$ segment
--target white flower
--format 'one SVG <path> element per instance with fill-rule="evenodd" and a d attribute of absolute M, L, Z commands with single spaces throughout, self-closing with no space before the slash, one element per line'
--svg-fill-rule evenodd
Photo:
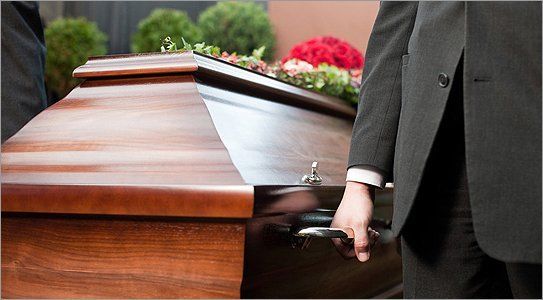
<path fill-rule="evenodd" d="M 305 61 L 297 59 L 292 59 L 287 61 L 280 67 L 290 76 L 294 76 L 300 73 L 310 72 L 313 71 L 314 67 L 309 63 Z"/>

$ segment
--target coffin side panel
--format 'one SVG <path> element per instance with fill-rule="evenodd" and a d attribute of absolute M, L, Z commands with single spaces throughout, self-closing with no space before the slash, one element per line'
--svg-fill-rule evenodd
<path fill-rule="evenodd" d="M 246 182 L 253 185 L 302 185 L 301 177 L 310 172 L 312 161 L 319 161 L 319 173 L 323 178 L 323 185 L 345 185 L 346 165 L 352 129 L 352 120 L 335 117 L 223 89 L 219 86 L 198 83 L 198 88 L 207 106 L 217 130 L 235 165 Z"/>
<path fill-rule="evenodd" d="M 248 218 L 252 216 L 253 206 L 252 195 L 254 189 L 250 186 L 219 186 L 215 185 L 195 186 L 119 186 L 51 185 L 36 185 L 2 184 L 2 212 L 66 213 L 76 214 L 130 215 L 135 216 L 159 216 L 192 217 L 237 218 Z"/>
<path fill-rule="evenodd" d="M 321 238 L 313 238 L 306 249 L 301 248 L 304 239 L 296 239 L 291 232 L 295 228 L 315 226 L 328 226 L 334 212 L 329 209 L 336 209 L 343 193 L 344 187 L 290 188 L 255 186 L 255 193 L 257 204 L 255 208 L 255 217 L 247 221 L 244 277 L 241 294 L 242 298 L 369 298 L 377 295 L 397 297 L 401 290 L 401 258 L 397 252 L 398 246 L 390 231 L 380 226 L 373 226 L 383 234 L 380 243 L 373 248 L 370 261 L 361 264 L 357 259 L 346 260 L 340 256 L 329 239 Z M 374 218 L 382 220 L 392 220 L 392 189 L 385 189 L 376 194 Z"/>
<path fill-rule="evenodd" d="M 292 215 L 275 216 L 251 219 L 247 226 L 248 233 L 246 255 L 246 265 L 242 287 L 242 298 L 325 298 L 369 298 L 397 287 L 402 282 L 401 269 L 401 258 L 397 252 L 397 247 L 396 243 L 380 244 L 372 249 L 372 257 L 370 261 L 362 264 L 356 260 L 346 260 L 339 255 L 330 240 L 317 238 L 311 241 L 307 249 L 292 248 L 287 242 L 279 243 L 277 239 L 267 238 L 261 234 L 269 224 L 288 224 Z"/>
<path fill-rule="evenodd" d="M 127 219 L 53 216 L 49 215 L 16 215 L 3 213 L 2 218 L 2 297 L 7 298 L 228 298 L 238 297 L 242 278 L 245 225 L 238 221 L 221 222 L 185 219 Z"/>

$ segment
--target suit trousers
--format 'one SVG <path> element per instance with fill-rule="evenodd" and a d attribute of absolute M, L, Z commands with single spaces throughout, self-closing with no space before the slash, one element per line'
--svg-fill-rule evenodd
<path fill-rule="evenodd" d="M 412 298 L 541 298 L 541 264 L 506 263 L 490 257 L 479 247 L 472 223 L 468 183 L 465 162 L 462 79 L 462 60 L 453 81 L 446 109 L 427 163 L 416 200 L 402 233 L 402 253 L 404 280 L 404 297 Z"/>

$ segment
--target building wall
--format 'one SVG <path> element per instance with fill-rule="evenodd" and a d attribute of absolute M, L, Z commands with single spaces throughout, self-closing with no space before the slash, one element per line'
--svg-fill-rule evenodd
<path fill-rule="evenodd" d="M 379 5 L 379 1 L 268 1 L 268 11 L 277 36 L 276 57 L 279 58 L 285 55 L 293 45 L 319 35 L 331 35 L 346 40 L 362 52 L 365 53 L 369 36 L 378 11 Z"/>
<path fill-rule="evenodd" d="M 64 2 L 60 1 L 40 2 L 40 13 L 45 24 L 59 17 L 77 17 L 82 16 L 91 21 L 96 22 L 99 28 L 108 35 L 108 54 L 131 53 L 130 45 L 132 36 L 137 30 L 137 26 L 139 22 L 150 14 L 153 9 L 160 8 L 168 8 L 182 10 L 186 12 L 193 21 L 196 21 L 201 11 L 210 6 L 214 5 L 217 1 L 68 1 Z"/>

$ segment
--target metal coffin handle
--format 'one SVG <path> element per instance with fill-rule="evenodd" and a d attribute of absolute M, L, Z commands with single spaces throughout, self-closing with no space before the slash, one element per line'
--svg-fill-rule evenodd
<path fill-rule="evenodd" d="M 300 224 L 291 229 L 291 233 L 294 237 L 306 239 L 304 240 L 302 248 L 306 248 L 312 238 L 339 238 L 346 243 L 353 243 L 354 233 L 351 228 L 342 228 L 324 227 L 331 223 L 334 211 L 329 211 L 325 213 L 310 213 L 302 215 L 299 220 Z M 392 232 L 390 229 L 390 221 L 375 219 L 371 222 L 370 227 L 375 231 L 378 236 L 380 243 L 386 244 L 394 240 Z"/>
<path fill-rule="evenodd" d="M 354 236 L 352 230 L 338 228 L 324 227 L 309 227 L 301 229 L 294 233 L 295 236 L 304 237 L 312 237 L 333 238 L 351 239 L 355 237 Z"/>
<path fill-rule="evenodd" d="M 309 244 L 311 238 L 339 238 L 345 243 L 349 244 L 353 243 L 354 239 L 354 233 L 352 229 L 348 228 L 342 229 L 343 228 L 320 227 L 310 227 L 306 228 L 303 228 L 292 234 L 295 236 L 305 238 L 306 242 L 303 244 L 307 247 Z"/>
<path fill-rule="evenodd" d="M 343 228 L 321 227 L 309 227 L 301 229 L 294 233 L 295 236 L 309 238 L 340 238 L 343 242 L 348 244 L 352 244 L 354 240 L 354 231 L 350 228 Z M 369 227 L 368 232 L 372 230 L 379 240 L 381 234 L 377 231 L 370 228 Z"/>

